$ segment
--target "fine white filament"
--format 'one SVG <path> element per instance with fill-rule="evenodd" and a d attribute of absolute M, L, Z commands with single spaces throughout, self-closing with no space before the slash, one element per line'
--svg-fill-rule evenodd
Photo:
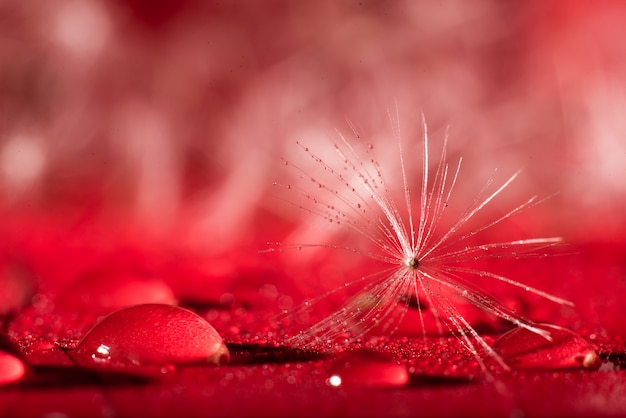
<path fill-rule="evenodd" d="M 359 338 L 373 330 L 393 332 L 408 309 L 408 294 L 419 305 L 421 300 L 429 306 L 436 320 L 439 332 L 451 331 L 479 361 L 482 352 L 495 359 L 504 367 L 508 367 L 455 307 L 451 295 L 463 298 L 487 312 L 550 339 L 549 333 L 533 326 L 531 322 L 480 290 L 477 282 L 490 279 L 523 289 L 559 304 L 572 306 L 571 302 L 495 273 L 467 267 L 466 262 L 487 258 L 536 257 L 540 251 L 563 242 L 559 237 L 536 238 L 477 244 L 471 238 L 520 212 L 535 206 L 545 200 L 535 195 L 497 218 L 472 228 L 469 222 L 503 192 L 519 176 L 518 171 L 497 187 L 492 186 L 493 178 L 488 181 L 472 202 L 449 227 L 440 228 L 460 172 L 462 160 L 451 166 L 448 162 L 446 152 L 447 134 L 435 170 L 429 168 L 429 141 L 426 122 L 422 115 L 422 163 L 418 205 L 413 204 L 406 158 L 403 151 L 397 113 L 389 114 L 394 135 L 397 139 L 404 200 L 403 207 L 398 207 L 390 195 L 382 168 L 375 159 L 362 157 L 343 134 L 338 133 L 339 141 L 332 144 L 344 167 L 334 167 L 304 145 L 299 144 L 309 156 L 328 176 L 329 182 L 321 183 L 301 168 L 294 166 L 303 181 L 315 184 L 316 194 L 302 186 L 276 184 L 301 194 L 311 204 L 298 207 L 358 234 L 377 250 L 362 252 L 351 248 L 326 244 L 292 244 L 270 243 L 275 247 L 286 248 L 321 247 L 349 250 L 388 264 L 388 268 L 365 276 L 344 285 L 342 289 L 356 289 L 353 296 L 338 310 L 290 339 L 290 343 L 301 346 L 327 346 L 341 340 Z M 306 303 L 290 315 L 306 310 L 328 294 Z M 422 310 L 418 309 L 421 324 L 424 329 Z M 357 137 L 359 133 L 350 125 Z"/>

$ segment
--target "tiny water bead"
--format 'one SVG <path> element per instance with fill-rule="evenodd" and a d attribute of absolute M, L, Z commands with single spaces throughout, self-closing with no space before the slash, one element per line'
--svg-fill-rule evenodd
<path fill-rule="evenodd" d="M 111 313 L 94 326 L 79 343 L 72 356 L 80 366 L 91 368 L 110 368 L 141 372 L 140 367 L 168 368 L 178 365 L 203 363 L 220 364 L 228 360 L 228 351 L 220 335 L 207 321 L 189 310 L 174 306 L 158 304 L 146 304 L 127 308 Z"/>
<path fill-rule="evenodd" d="M 550 324 L 536 324 L 535 328 L 549 332 L 551 340 L 524 328 L 516 328 L 500 336 L 494 343 L 494 349 L 502 358 L 506 364 L 517 369 L 529 369 L 548 370 L 582 368 L 587 369 L 597 369 L 601 363 L 600 358 L 592 346 L 582 338 L 570 330 Z"/>
<path fill-rule="evenodd" d="M 26 368 L 22 361 L 18 358 L 4 351 L 0 351 L 0 386 L 1 386 L 17 382 L 23 378 L 26 372 Z"/>
<path fill-rule="evenodd" d="M 329 376 L 326 382 L 329 386 L 336 387 L 396 387 L 403 386 L 409 382 L 409 372 L 405 365 L 399 364 L 389 357 L 377 352 L 363 350 L 344 353 L 338 356 L 329 369 Z"/>

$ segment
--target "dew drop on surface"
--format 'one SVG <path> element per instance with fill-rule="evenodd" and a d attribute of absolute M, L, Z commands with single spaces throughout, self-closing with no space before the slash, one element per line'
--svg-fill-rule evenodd
<path fill-rule="evenodd" d="M 443 332 L 445 334 L 452 332 L 434 313 L 425 301 L 420 300 L 418 306 L 417 302 L 410 302 L 401 301 L 395 308 L 390 316 L 402 317 L 401 319 L 395 326 L 394 335 L 404 337 L 422 337 L 425 335 L 439 335 Z M 468 303 L 459 302 L 455 307 L 457 313 L 449 312 L 449 316 L 455 314 L 463 317 L 468 323 L 474 327 L 478 327 L 484 332 L 495 333 L 501 331 L 501 325 L 496 317 L 486 312 L 475 306 Z M 388 324 L 384 321 L 374 330 L 380 333 L 385 331 Z M 408 308 L 400 304 L 409 304 Z"/>
<path fill-rule="evenodd" d="M 326 383 L 330 386 L 335 387 L 398 387 L 407 384 L 409 380 L 409 374 L 408 369 L 404 365 L 394 362 L 393 359 L 376 352 L 364 351 L 353 351 L 344 353 L 338 356 L 336 360 L 331 365 Z"/>
<path fill-rule="evenodd" d="M 52 342 L 44 340 L 40 340 L 30 344 L 24 354 L 28 363 L 32 366 L 73 366 L 71 359 L 67 356 L 63 347 Z"/>
<path fill-rule="evenodd" d="M 149 303 L 170 304 L 175 304 L 177 301 L 172 291 L 168 285 L 159 279 L 134 274 L 122 273 L 101 273 L 96 275 L 88 275 L 78 280 L 59 297 L 58 303 L 65 307 L 74 308 L 104 309 L 110 311 L 130 306 Z"/>
<path fill-rule="evenodd" d="M 601 362 L 597 353 L 591 345 L 580 336 L 569 330 L 558 326 L 547 324 L 538 324 L 532 326 L 550 332 L 551 341 L 542 336 L 523 328 L 516 328 L 500 336 L 494 344 L 494 349 L 509 366 L 518 369 L 527 369 L 548 370 L 580 368 L 591 369 L 597 369 Z"/>
<path fill-rule="evenodd" d="M 178 365 L 203 362 L 218 364 L 228 360 L 228 351 L 217 331 L 205 320 L 191 311 L 175 306 L 156 304 L 147 304 L 130 307 L 111 313 L 94 326 L 79 343 L 72 355 L 79 365 L 86 367 L 110 367 L 114 368 L 143 367 L 156 367 L 160 370 L 169 365 Z"/>
<path fill-rule="evenodd" d="M 0 351 L 0 386 L 9 384 L 14 383 L 20 380 L 24 377 L 26 370 L 25 366 L 21 360 L 14 356 L 6 352 Z"/>

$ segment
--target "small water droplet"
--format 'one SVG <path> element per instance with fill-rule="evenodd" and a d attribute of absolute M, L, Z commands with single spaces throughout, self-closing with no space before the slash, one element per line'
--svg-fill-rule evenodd
<path fill-rule="evenodd" d="M 405 296 L 399 300 L 399 303 L 394 307 L 390 317 L 394 317 L 403 318 L 395 325 L 394 336 L 422 337 L 424 334 L 429 335 L 445 335 L 451 332 L 442 321 L 429 306 L 427 302 L 421 299 L 418 301 L 412 296 Z M 456 315 L 461 316 L 473 327 L 481 329 L 482 332 L 495 333 L 501 331 L 501 324 L 498 318 L 469 303 L 465 303 L 461 301 L 456 304 L 454 309 L 446 308 L 437 313 L 449 316 Z M 375 329 L 375 332 L 384 332 L 385 328 Z M 383 320 L 383 327 L 388 324 Z"/>
<path fill-rule="evenodd" d="M 70 353 L 80 366 L 91 368 L 110 368 L 115 370 L 141 374 L 144 368 L 162 373 L 162 369 L 176 365 L 204 362 L 218 364 L 228 359 L 228 352 L 221 337 L 213 327 L 201 317 L 190 311 L 179 307 L 155 304 L 146 304 L 123 309 L 108 315 L 92 328 L 79 343 L 74 352 Z"/>
<path fill-rule="evenodd" d="M 32 366 L 53 366 L 57 367 L 62 366 L 73 366 L 72 362 L 65 352 L 65 348 L 58 344 L 49 341 L 41 340 L 30 344 L 26 350 L 24 350 L 24 354 L 28 363 Z"/>
<path fill-rule="evenodd" d="M 14 356 L 6 352 L 0 351 L 0 386 L 9 384 L 14 383 L 20 380 L 24 377 L 26 370 L 25 366 L 21 360 Z"/>
<path fill-rule="evenodd" d="M 409 380 L 409 374 L 406 366 L 394 362 L 391 358 L 380 353 L 371 351 L 354 351 L 344 353 L 338 356 L 331 366 L 329 372 L 329 376 L 326 381 L 329 386 L 338 387 L 396 387 L 405 385 Z"/>
<path fill-rule="evenodd" d="M 576 368 L 597 369 L 601 362 L 599 356 L 590 344 L 572 331 L 558 326 L 547 324 L 537 324 L 533 327 L 549 332 L 551 341 L 544 337 L 525 328 L 516 328 L 500 336 L 494 344 L 494 349 L 510 367 L 520 369 L 542 369 L 546 370 Z"/>

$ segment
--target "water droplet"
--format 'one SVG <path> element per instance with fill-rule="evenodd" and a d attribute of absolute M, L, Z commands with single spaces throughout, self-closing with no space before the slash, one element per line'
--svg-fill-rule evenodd
<path fill-rule="evenodd" d="M 79 365 L 90 368 L 106 368 L 133 373 L 140 373 L 154 369 L 159 373 L 170 365 L 177 365 L 204 362 L 218 364 L 228 359 L 228 351 L 217 331 L 206 321 L 195 313 L 179 307 L 155 304 L 146 304 L 123 309 L 110 314 L 104 318 L 90 330 L 80 342 L 74 352 L 70 353 Z"/>
<path fill-rule="evenodd" d="M 409 373 L 406 367 L 395 362 L 389 357 L 377 352 L 367 351 L 354 351 L 344 353 L 338 356 L 338 357 L 331 366 L 328 379 L 326 381 L 329 386 L 338 387 L 396 387 L 405 385 L 409 380 Z"/>
<path fill-rule="evenodd" d="M 45 340 L 41 340 L 30 344 L 24 354 L 28 363 L 32 366 L 53 366 L 57 367 L 62 366 L 66 366 L 70 367 L 74 365 L 71 360 L 67 355 L 64 348 L 57 344 Z"/>
<path fill-rule="evenodd" d="M 403 317 L 401 321 L 393 325 L 395 327 L 394 335 L 399 336 L 416 337 L 420 337 L 424 335 L 434 335 L 447 334 L 452 331 L 445 324 L 441 318 L 437 316 L 424 300 L 419 299 L 419 304 L 413 297 L 409 300 L 400 300 L 389 317 Z M 454 306 L 454 310 L 441 310 L 437 313 L 441 316 L 460 315 L 473 327 L 481 330 L 481 332 L 495 333 L 501 330 L 501 324 L 498 318 L 489 314 L 477 307 L 468 303 L 459 302 Z M 383 321 L 383 327 L 375 330 L 378 332 L 384 332 L 387 322 Z M 408 309 L 404 305 L 408 303 Z"/>
<path fill-rule="evenodd" d="M 64 307 L 76 309 L 83 308 L 111 311 L 130 306 L 149 303 L 168 304 L 177 304 L 176 299 L 172 291 L 167 284 L 158 279 L 135 274 L 111 272 L 88 275 L 78 280 L 59 297 L 57 303 Z"/>
<path fill-rule="evenodd" d="M 590 344 L 572 331 L 558 326 L 547 324 L 538 324 L 532 326 L 549 332 L 551 341 L 540 335 L 524 328 L 516 328 L 504 334 L 497 339 L 494 345 L 495 350 L 509 366 L 519 369 L 557 369 L 580 368 L 595 369 L 599 367 L 601 362 L 599 356 Z"/>
<path fill-rule="evenodd" d="M 24 365 L 21 360 L 14 356 L 6 352 L 0 351 L 0 386 L 9 384 L 14 383 L 22 379 L 26 373 L 26 369 Z"/>

